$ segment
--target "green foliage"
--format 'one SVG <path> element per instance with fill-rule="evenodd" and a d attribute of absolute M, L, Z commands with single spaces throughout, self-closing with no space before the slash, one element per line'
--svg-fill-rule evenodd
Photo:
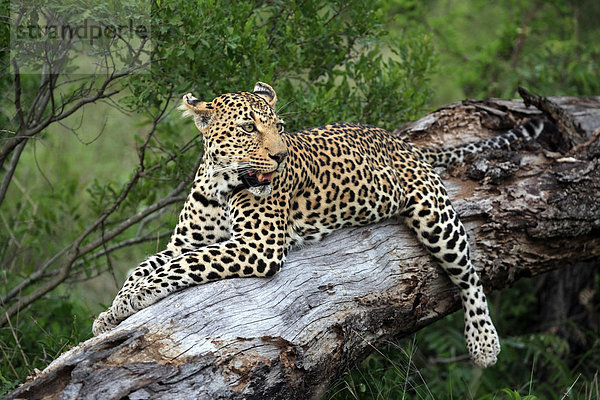
<path fill-rule="evenodd" d="M 225 91 L 251 90 L 256 80 L 272 83 L 281 99 L 278 110 L 285 116 L 289 128 L 298 130 L 336 120 L 359 120 L 392 128 L 416 116 L 425 103 L 429 92 L 426 83 L 434 60 L 432 46 L 424 35 L 409 37 L 404 41 L 388 39 L 383 24 L 387 18 L 382 10 L 386 1 L 368 0 L 348 2 L 310 0 L 301 2 L 278 1 L 270 2 L 158 2 L 152 18 L 170 23 L 153 25 L 153 43 L 156 51 L 152 76 L 137 76 L 132 82 L 133 94 L 127 99 L 131 104 L 161 106 L 166 87 L 172 88 L 171 92 L 178 95 L 193 90 L 197 97 L 208 100 Z"/>
<path fill-rule="evenodd" d="M 505 397 L 509 400 L 536 400 L 539 398 L 533 395 L 529 395 L 521 396 L 518 391 L 514 390 L 507 389 L 503 389 L 502 392 L 508 396 Z"/>
<path fill-rule="evenodd" d="M 591 345 L 584 354 L 572 353 L 567 342 L 556 334 L 539 333 L 535 320 L 530 311 L 536 307 L 536 299 L 531 296 L 521 299 L 518 307 L 513 307 L 514 299 L 531 290 L 529 281 L 521 281 L 512 288 L 503 290 L 490 298 L 490 303 L 499 305 L 491 310 L 501 338 L 502 351 L 495 366 L 484 369 L 473 367 L 466 354 L 462 333 L 463 323 L 461 312 L 455 313 L 405 339 L 377 350 L 344 380 L 331 389 L 324 399 L 348 400 L 353 399 L 367 400 L 376 399 L 530 399 L 562 399 L 567 390 L 573 398 L 597 399 L 597 397 L 585 397 L 598 383 L 598 369 L 600 365 L 600 336 L 593 332 L 586 332 L 586 341 Z"/>
<path fill-rule="evenodd" d="M 522 1 L 506 0 L 491 2 L 483 0 L 432 0 L 421 2 L 398 0 L 392 3 L 390 12 L 397 13 L 396 26 L 404 29 L 412 24 L 428 26 L 439 54 L 439 70 L 431 77 L 435 93 L 433 102 L 436 106 L 466 98 L 482 98 L 491 97 L 512 98 L 517 96 L 516 89 L 519 85 L 548 96 L 566 95 L 579 96 L 596 96 L 600 90 L 600 82 L 597 78 L 597 72 L 600 65 L 600 44 L 596 39 L 600 33 L 597 18 L 600 13 L 600 3 L 593 0 L 574 1 L 561 0 L 542 2 L 531 0 Z"/>
<path fill-rule="evenodd" d="M 2 360 L 0 371 L 0 396 L 4 395 L 24 381 L 25 377 L 32 373 L 35 368 L 43 368 L 59 355 L 74 345 L 89 337 L 89 327 L 90 311 L 79 301 L 63 296 L 40 300 L 31 311 L 18 317 L 7 327 L 0 329 L 0 353 Z"/>

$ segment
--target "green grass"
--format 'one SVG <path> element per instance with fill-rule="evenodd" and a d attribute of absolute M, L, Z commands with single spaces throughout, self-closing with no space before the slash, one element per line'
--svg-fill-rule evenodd
<path fill-rule="evenodd" d="M 0 330 L 0 396 L 7 393 L 23 382 L 25 377 L 34 373 L 36 369 L 41 370 L 62 353 L 78 343 L 90 337 L 91 312 L 82 302 L 63 294 L 39 301 L 39 305 L 26 313 L 20 314 L 11 320 L 8 326 Z"/>
<path fill-rule="evenodd" d="M 533 346 L 532 358 L 521 359 L 517 357 L 502 355 L 498 365 L 484 370 L 472 366 L 464 357 L 452 358 L 439 357 L 432 360 L 431 355 L 427 356 L 427 343 L 421 343 L 423 338 L 433 334 L 440 326 L 434 325 L 425 329 L 418 334 L 394 344 L 378 349 L 344 379 L 336 384 L 323 399 L 333 400 L 418 399 L 588 399 L 598 400 L 598 373 L 587 375 L 581 372 L 570 372 L 558 381 L 545 381 L 540 377 L 549 372 L 552 373 L 561 368 L 560 361 L 545 359 L 543 355 L 544 349 L 537 348 L 531 342 L 538 338 L 532 337 L 513 337 L 502 341 L 503 351 L 513 352 L 527 346 Z M 442 320 L 439 324 L 447 324 L 448 320 Z"/>
<path fill-rule="evenodd" d="M 513 287 L 490 296 L 491 310 L 500 334 L 502 350 L 496 365 L 485 369 L 475 368 L 467 358 L 462 331 L 462 312 L 455 313 L 425 328 L 408 338 L 374 349 L 373 353 L 344 379 L 337 383 L 323 398 L 328 400 L 423 399 L 575 399 L 600 400 L 598 385 L 598 372 L 600 368 L 600 337 L 597 333 L 586 331 L 584 336 L 590 348 L 582 353 L 573 353 L 568 341 L 555 334 L 541 331 L 532 315 L 536 306 L 534 297 L 521 296 L 519 307 L 513 307 L 515 297 L 530 290 L 535 283 L 531 280 L 522 280 Z"/>

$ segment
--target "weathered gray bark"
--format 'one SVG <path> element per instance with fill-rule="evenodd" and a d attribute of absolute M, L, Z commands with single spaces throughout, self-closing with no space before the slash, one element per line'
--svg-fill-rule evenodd
<path fill-rule="evenodd" d="M 127 319 L 113 331 L 91 339 L 63 354 L 36 378 L 11 394 L 7 398 L 118 399 L 127 395 L 129 399 L 317 399 L 330 385 L 383 341 L 409 334 L 460 308 L 456 291 L 441 270 L 432 262 L 407 229 L 393 220 L 377 225 L 340 231 L 318 244 L 292 252 L 282 271 L 271 279 L 236 279 L 212 283 L 176 293 Z M 558 133 L 541 138 L 552 146 L 568 146 L 568 142 L 581 145 L 569 155 L 534 146 L 519 152 L 496 151 L 442 173 L 456 208 L 470 233 L 473 255 L 487 290 L 503 288 L 522 276 L 531 276 L 576 262 L 600 259 L 600 146 L 595 142 L 556 140 Z M 445 107 L 396 132 L 419 144 L 450 145 L 488 136 L 509 128 L 540 112 L 517 101 L 492 100 L 483 102 L 466 102 Z M 600 99 L 553 98 L 581 125 L 588 137 L 600 126 Z"/>

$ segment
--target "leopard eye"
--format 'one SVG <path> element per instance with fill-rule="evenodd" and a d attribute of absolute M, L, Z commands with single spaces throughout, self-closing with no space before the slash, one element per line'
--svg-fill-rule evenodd
<path fill-rule="evenodd" d="M 255 124 L 253 123 L 246 123 L 240 126 L 245 131 L 249 133 L 255 132 L 257 129 Z"/>
<path fill-rule="evenodd" d="M 276 126 L 278 130 L 279 133 L 284 133 L 285 127 L 285 123 L 281 122 L 279 123 L 277 123 Z"/>

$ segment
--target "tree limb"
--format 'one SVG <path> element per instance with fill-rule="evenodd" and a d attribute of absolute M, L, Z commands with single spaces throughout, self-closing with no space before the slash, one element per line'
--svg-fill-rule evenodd
<path fill-rule="evenodd" d="M 550 99 L 531 93 L 524 88 L 520 87 L 519 86 L 518 91 L 524 101 L 526 106 L 533 105 L 541 111 L 557 125 L 559 130 L 563 135 L 565 139 L 571 147 L 582 142 L 585 138 L 582 128 L 575 123 L 572 116 L 564 109 Z"/>
<path fill-rule="evenodd" d="M 171 204 L 183 201 L 186 196 L 181 194 L 188 185 L 191 177 L 183 181 L 166 196 L 118 224 L 109 231 L 89 243 L 84 244 L 88 237 L 102 227 L 104 222 L 114 213 L 140 179 L 147 173 L 163 165 L 158 163 L 146 168 L 144 164 L 145 144 L 140 152 L 139 167 L 117 198 L 74 242 L 64 248 L 42 265 L 34 272 L 14 287 L 4 296 L 0 300 L 0 304 L 7 308 L 0 315 L 0 326 L 6 324 L 12 316 L 58 286 L 67 279 L 75 263 L 89 253 L 100 247 L 143 219 Z M 13 304 L 8 306 L 16 297 L 37 281 L 46 276 L 46 270 L 58 261 L 63 256 L 67 258 L 62 262 L 56 273 L 48 280 L 25 296 L 21 297 Z M 165 106 L 154 119 L 146 144 L 154 134 L 158 122 L 163 116 L 167 108 L 168 102 L 165 102 Z M 173 154 L 163 162 L 173 161 L 178 155 Z M 196 162 L 196 169 L 200 164 L 202 155 L 198 155 Z"/>
<path fill-rule="evenodd" d="M 458 292 L 404 226 L 392 220 L 377 225 L 338 231 L 320 243 L 293 251 L 282 271 L 271 279 L 250 278 L 219 281 L 178 292 L 131 316 L 112 331 L 89 340 L 63 354 L 33 380 L 8 395 L 7 399 L 40 398 L 164 399 L 175 398 L 222 399 L 317 399 L 334 382 L 382 342 L 410 334 L 459 308 Z M 596 201 L 600 192 L 600 144 L 594 142 L 567 158 L 548 147 L 530 146 L 527 152 L 492 151 L 474 158 L 471 163 L 450 168 L 443 176 L 454 205 L 470 234 L 474 260 L 487 290 L 502 289 L 521 277 L 530 277 L 568 264 L 600 258 L 600 204 Z M 396 132 L 410 137 L 413 142 L 454 144 L 490 135 L 488 127 L 505 130 L 540 112 L 526 107 L 520 101 L 491 100 L 480 102 L 466 102 L 445 107 Z M 585 115 L 593 116 L 581 126 L 600 125 L 600 97 L 588 101 Z M 553 98 L 558 104 L 577 100 Z"/>
<path fill-rule="evenodd" d="M 26 144 L 26 141 L 23 141 L 17 145 L 13 152 L 10 163 L 4 176 L 2 180 L 2 184 L 0 186 L 0 204 L 2 204 L 8 189 L 8 187 L 12 179 L 22 152 Z"/>

